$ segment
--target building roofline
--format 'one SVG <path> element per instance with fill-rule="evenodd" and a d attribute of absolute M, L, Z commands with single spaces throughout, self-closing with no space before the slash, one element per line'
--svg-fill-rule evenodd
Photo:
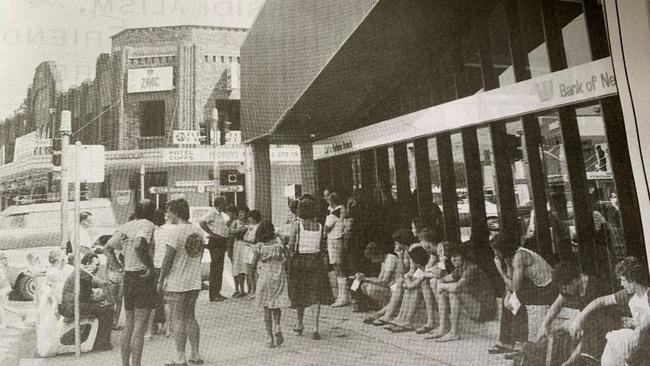
<path fill-rule="evenodd" d="M 208 28 L 213 30 L 230 31 L 238 31 L 247 32 L 250 28 L 237 27 L 215 26 L 206 25 L 184 24 L 186 25 L 163 26 L 147 27 L 127 28 L 115 34 L 110 37 L 112 39 L 119 36 L 124 33 L 129 32 L 142 30 L 165 29 L 171 29 L 178 28 L 179 30 L 182 28 L 195 28 L 193 29 Z"/>

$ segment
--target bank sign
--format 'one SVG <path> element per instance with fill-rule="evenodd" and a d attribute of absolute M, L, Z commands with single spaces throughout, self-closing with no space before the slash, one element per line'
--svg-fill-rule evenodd
<path fill-rule="evenodd" d="M 128 93 L 136 93 L 162 91 L 172 90 L 174 88 L 173 81 L 173 66 L 167 66 L 165 67 L 129 69 L 128 72 Z"/>

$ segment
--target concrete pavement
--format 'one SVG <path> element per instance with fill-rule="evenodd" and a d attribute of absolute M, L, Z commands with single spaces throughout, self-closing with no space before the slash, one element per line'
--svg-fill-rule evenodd
<path fill-rule="evenodd" d="M 363 324 L 362 319 L 367 315 L 354 313 L 351 307 L 335 309 L 323 306 L 320 330 L 323 340 L 315 341 L 309 337 L 310 329 L 305 330 L 306 336 L 298 336 L 290 330 L 295 323 L 295 311 L 283 308 L 282 321 L 285 344 L 277 349 L 265 349 L 266 340 L 262 312 L 254 306 L 253 301 L 248 299 L 230 299 L 224 302 L 214 303 L 207 302 L 207 291 L 202 291 L 197 307 L 197 315 L 201 328 L 201 352 L 206 365 L 289 365 L 293 366 L 328 365 L 372 366 L 400 364 L 405 365 L 510 365 L 501 355 L 488 355 L 486 350 L 494 343 L 495 321 L 465 330 L 470 333 L 461 341 L 442 344 L 431 341 L 413 333 L 393 334 L 379 327 Z M 20 366 L 120 365 L 119 346 L 119 332 L 114 332 L 113 337 L 114 350 L 108 352 L 83 354 L 78 361 L 73 355 L 42 359 L 20 359 Z M 145 343 L 143 365 L 163 365 L 174 353 L 173 339 L 154 335 L 154 339 Z M 309 309 L 306 313 L 306 327 L 310 327 Z"/>

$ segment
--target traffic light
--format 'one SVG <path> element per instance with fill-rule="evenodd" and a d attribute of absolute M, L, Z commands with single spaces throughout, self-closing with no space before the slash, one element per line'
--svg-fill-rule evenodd
<path fill-rule="evenodd" d="M 54 138 L 52 142 L 51 154 L 52 156 L 52 164 L 54 165 L 55 169 L 55 170 L 59 170 L 61 166 L 61 153 L 62 147 L 60 138 Z"/>
<path fill-rule="evenodd" d="M 226 185 L 244 185 L 244 179 L 245 179 L 244 175 L 240 173 L 236 170 L 220 170 L 220 184 L 225 186 Z"/>

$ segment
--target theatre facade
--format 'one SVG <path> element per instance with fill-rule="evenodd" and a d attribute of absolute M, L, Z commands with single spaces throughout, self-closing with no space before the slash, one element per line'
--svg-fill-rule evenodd
<path fill-rule="evenodd" d="M 576 254 L 587 273 L 612 274 L 612 265 L 625 254 L 647 258 L 642 217 L 649 218 L 647 178 L 643 165 L 644 144 L 650 137 L 640 121 L 646 109 L 637 98 L 648 94 L 641 65 L 649 53 L 634 32 L 648 32 L 641 26 L 628 27 L 625 20 L 635 17 L 638 24 L 648 24 L 648 3 L 587 0 L 408 1 L 370 0 L 358 2 L 267 0 L 241 49 L 242 87 L 242 136 L 252 149 L 253 190 L 248 198 L 265 213 L 272 211 L 269 198 L 283 193 L 266 182 L 273 173 L 269 161 L 269 144 L 284 143 L 300 144 L 302 175 L 296 179 L 305 192 L 319 193 L 327 186 L 347 197 L 355 192 L 369 202 L 379 202 L 388 191 L 410 215 L 430 216 L 442 211 L 444 238 L 455 241 L 482 238 L 488 231 L 488 219 L 498 220 L 502 236 L 527 244 L 548 258 L 563 257 L 567 252 Z"/>

